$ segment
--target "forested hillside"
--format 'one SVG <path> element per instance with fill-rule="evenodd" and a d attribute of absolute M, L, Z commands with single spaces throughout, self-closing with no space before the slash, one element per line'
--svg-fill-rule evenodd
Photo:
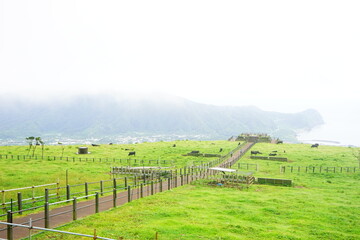
<path fill-rule="evenodd" d="M 197 103 L 181 98 L 169 96 L 147 97 L 124 97 L 104 95 L 85 95 L 60 99 L 50 99 L 46 101 L 25 101 L 9 99 L 0 99 L 0 138 L 24 137 L 32 135 L 59 134 L 66 136 L 88 137 L 93 136 L 111 136 L 136 133 L 153 134 L 202 134 L 214 138 L 224 138 L 244 132 L 265 132 L 273 136 L 289 139 L 294 139 L 295 131 L 301 129 L 310 129 L 323 123 L 322 116 L 315 110 L 310 109 L 299 113 L 291 114 L 264 111 L 254 106 L 216 106 Z"/>

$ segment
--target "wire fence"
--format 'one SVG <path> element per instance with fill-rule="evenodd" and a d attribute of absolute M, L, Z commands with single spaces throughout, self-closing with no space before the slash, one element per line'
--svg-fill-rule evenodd
<path fill-rule="evenodd" d="M 358 167 L 344 167 L 340 166 L 340 167 L 320 166 L 280 166 L 280 173 L 301 173 L 299 172 L 308 173 L 355 173 L 360 172 L 360 168 Z"/>
<path fill-rule="evenodd" d="M 0 159 L 19 160 L 32 160 L 30 159 L 38 160 L 60 160 L 70 162 L 86 162 L 109 163 L 117 163 L 130 165 L 139 166 L 147 164 L 154 165 L 173 166 L 176 162 L 176 160 L 160 160 L 142 159 L 130 158 L 124 159 L 126 158 L 111 158 L 107 157 L 105 158 L 85 157 L 81 157 L 47 156 L 42 156 L 36 155 L 32 156 L 28 155 L 16 155 L 4 154 L 0 154 Z"/>
<path fill-rule="evenodd" d="M 29 231 L 29 239 L 31 239 L 33 230 L 39 230 L 43 231 L 59 233 L 64 234 L 72 235 L 77 236 L 86 237 L 94 239 L 112 240 L 116 240 L 114 239 L 97 236 L 96 231 L 96 229 L 94 229 L 94 233 L 93 235 L 83 234 L 65 231 L 58 230 L 54 229 L 44 228 L 40 227 L 32 226 L 32 222 L 30 221 L 29 225 L 25 225 L 19 224 L 14 223 L 0 222 L 0 224 L 5 225 L 7 225 L 7 229 L 11 229 L 9 231 L 10 232 L 10 236 L 8 236 L 8 239 L 13 239 L 13 237 L 11 234 L 12 231 L 11 230 L 12 228 L 17 227 L 27 228 Z"/>

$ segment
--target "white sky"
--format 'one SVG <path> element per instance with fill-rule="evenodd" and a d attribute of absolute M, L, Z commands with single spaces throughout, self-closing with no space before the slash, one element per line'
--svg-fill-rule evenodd
<path fill-rule="evenodd" d="M 331 103 L 350 102 L 356 106 L 360 104 L 359 88 L 360 70 L 360 1 L 339 0 L 265 1 L 210 1 L 185 0 L 144 1 L 38 0 L 24 1 L 0 0 L 0 94 L 35 95 L 52 95 L 57 93 L 137 91 L 142 92 L 164 92 L 200 102 L 221 105 L 256 105 L 266 110 L 297 111 L 310 107 L 328 109 Z M 360 110 L 352 108 L 347 111 L 359 120 Z"/>

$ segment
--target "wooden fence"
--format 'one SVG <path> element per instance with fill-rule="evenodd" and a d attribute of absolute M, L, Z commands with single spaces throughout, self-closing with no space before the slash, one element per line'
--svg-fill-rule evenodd
<path fill-rule="evenodd" d="M 172 166 L 176 163 L 176 160 L 152 160 L 136 159 L 130 158 L 126 159 L 114 158 L 108 158 L 74 157 L 70 157 L 48 156 L 41 156 L 35 155 L 34 157 L 26 155 L 12 155 L 0 154 L 0 159 L 21 160 L 33 159 L 38 160 L 60 160 L 70 162 L 88 162 L 111 163 L 121 163 L 129 165 L 134 165 L 139 166 L 147 164 L 153 165 L 157 165 Z"/>
<path fill-rule="evenodd" d="M 126 187 L 115 185 L 115 187 L 104 192 L 108 192 L 111 194 L 106 197 L 100 198 L 101 192 L 97 192 L 80 197 L 72 197 L 66 200 L 51 203 L 47 201 L 42 206 L 44 210 L 43 217 L 33 220 L 32 223 L 39 222 L 46 228 L 51 228 L 52 219 L 57 218 L 62 215 L 68 216 L 72 220 L 76 220 L 81 211 L 86 211 L 83 209 L 93 209 L 94 214 L 100 212 L 100 209 L 108 209 L 134 200 L 148 196 L 186 184 L 204 177 L 208 174 L 208 171 L 203 171 L 194 175 L 186 174 L 188 175 L 175 176 L 165 179 L 157 179 L 153 181 L 147 181 L 146 183 L 140 182 L 134 183 L 134 185 L 127 185 Z M 0 237 L 3 236 L 6 230 L 8 239 L 13 239 L 8 237 L 13 235 L 14 226 L 9 226 L 6 228 L 0 228 Z M 71 208 L 62 207 L 65 209 L 60 212 L 54 213 L 50 210 L 60 207 L 56 205 L 59 205 L 65 203 L 71 203 Z M 8 223 L 13 223 L 13 215 L 20 212 L 18 211 L 9 211 L 5 214 Z M 82 199 L 92 199 L 84 202 L 78 202 Z M 30 222 L 26 222 L 22 224 L 27 224 Z"/>
<path fill-rule="evenodd" d="M 64 231 L 53 229 L 37 227 L 32 225 L 32 222 L 29 223 L 29 225 L 17 224 L 9 222 L 0 222 L 0 225 L 7 225 L 7 239 L 14 239 L 13 232 L 12 228 L 17 227 L 27 228 L 29 233 L 27 238 L 31 239 L 34 231 L 41 230 L 41 231 L 52 232 L 63 234 L 71 235 L 75 236 L 84 237 L 95 239 L 110 240 L 116 240 L 114 239 L 97 236 L 95 228 L 94 231 L 93 235 L 76 233 L 72 232 Z M 12 221 L 11 218 L 12 218 L 11 213 L 10 211 L 9 213 L 8 220 Z"/>
<path fill-rule="evenodd" d="M 276 157 L 260 156 L 250 156 L 251 159 L 265 160 L 278 161 L 286 162 L 289 160 L 286 158 L 280 157 Z"/>
<path fill-rule="evenodd" d="M 360 172 L 360 168 L 358 167 L 337 167 L 319 166 L 280 166 L 280 173 L 298 173 L 302 172 L 309 173 L 355 173 Z"/>
<path fill-rule="evenodd" d="M 241 169 L 252 170 L 258 171 L 259 169 L 259 168 L 258 164 L 246 163 L 240 162 L 236 164 L 237 168 L 237 169 Z"/>

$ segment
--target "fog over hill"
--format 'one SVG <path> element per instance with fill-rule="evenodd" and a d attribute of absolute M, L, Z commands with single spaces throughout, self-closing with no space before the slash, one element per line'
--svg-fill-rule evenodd
<path fill-rule="evenodd" d="M 310 109 L 297 113 L 284 113 L 264 111 L 254 106 L 217 106 L 197 103 L 186 99 L 172 96 L 119 96 L 100 94 L 98 95 L 84 95 L 62 98 L 52 98 L 45 101 L 33 100 L 23 100 L 8 98 L 0 98 L 0 139 L 7 139 L 24 138 L 30 136 L 64 137 L 93 138 L 124 136 L 130 136 L 135 134 L 148 135 L 174 135 L 189 136 L 202 135 L 206 139 L 223 139 L 245 132 L 267 133 L 274 137 L 279 137 L 287 141 L 295 141 L 295 132 L 299 130 L 309 130 L 324 123 L 320 114 L 315 109 Z"/>

